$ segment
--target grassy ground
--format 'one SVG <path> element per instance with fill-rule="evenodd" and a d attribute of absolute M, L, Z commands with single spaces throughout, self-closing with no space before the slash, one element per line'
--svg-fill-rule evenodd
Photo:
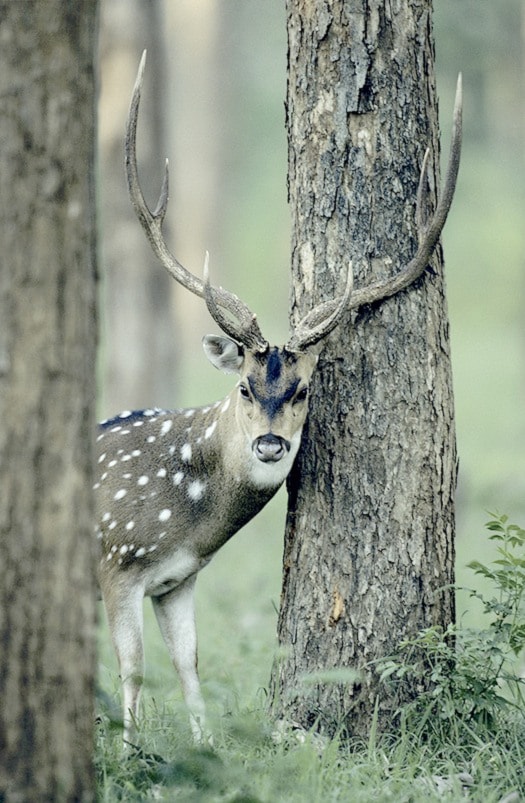
<path fill-rule="evenodd" d="M 104 623 L 100 628 L 100 682 L 102 690 L 97 748 L 101 800 L 246 801 L 305 803 L 332 801 L 471 801 L 495 803 L 516 792 L 509 800 L 525 800 L 525 723 L 522 715 L 513 725 L 511 717 L 492 730 L 461 728 L 441 739 L 424 739 L 414 724 L 380 739 L 372 735 L 368 743 L 344 744 L 295 731 L 279 731 L 266 712 L 266 692 L 274 651 L 280 567 L 278 558 L 284 499 L 276 500 L 265 514 L 223 550 L 198 579 L 198 624 L 200 639 L 200 669 L 214 741 L 214 748 L 194 748 L 177 682 L 148 603 L 145 607 L 147 664 L 141 737 L 145 753 L 122 756 L 118 673 Z"/>

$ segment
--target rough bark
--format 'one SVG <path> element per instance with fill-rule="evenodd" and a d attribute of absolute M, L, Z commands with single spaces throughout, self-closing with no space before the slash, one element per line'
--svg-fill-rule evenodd
<path fill-rule="evenodd" d="M 94 151 L 95 135 L 95 88 L 94 65 L 97 19 L 97 0 L 73 4 L 65 0 L 0 3 L 0 140 L 3 149 L 0 170 L 0 223 L 2 260 L 0 279 L 0 653 L 0 799 L 9 801 L 88 800 L 95 798 L 92 761 L 93 683 L 95 667 L 95 605 L 91 489 L 91 438 L 94 415 L 95 293 Z"/>
<path fill-rule="evenodd" d="M 448 327 L 440 248 L 421 280 L 391 300 L 353 312 L 330 338 L 320 358 L 303 445 L 290 480 L 279 638 L 283 657 L 273 671 L 272 694 L 279 715 L 308 727 L 315 723 L 332 733 L 339 726 L 351 735 L 367 733 L 377 703 L 380 728 L 390 727 L 397 702 L 380 687 L 372 662 L 392 652 L 400 640 L 429 625 L 446 625 L 454 616 L 453 592 L 441 589 L 453 580 L 454 497 L 456 466 Z M 289 194 L 292 216 L 292 320 L 299 320 L 313 305 L 342 291 L 347 262 L 352 259 L 357 287 L 397 271 L 416 252 L 415 197 L 424 150 L 431 147 L 432 175 L 438 175 L 439 147 L 430 0 L 402 0 L 394 5 L 380 0 L 301 0 L 287 3 L 289 48 L 287 119 L 289 143 Z M 359 669 L 359 682 L 303 682 L 304 676 L 336 668 Z M 435 201 L 435 187 L 430 187 L 429 206 Z"/>

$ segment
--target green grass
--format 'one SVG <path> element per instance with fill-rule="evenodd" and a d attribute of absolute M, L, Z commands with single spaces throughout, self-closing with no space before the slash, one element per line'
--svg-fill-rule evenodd
<path fill-rule="evenodd" d="M 409 734 L 395 734 L 367 744 L 342 745 L 336 739 L 324 745 L 307 735 L 301 742 L 293 734 L 279 745 L 272 739 L 272 727 L 260 704 L 242 707 L 233 712 L 225 712 L 214 720 L 215 743 L 213 750 L 193 747 L 179 706 L 164 704 L 161 709 L 152 701 L 145 706 L 147 753 L 122 756 L 118 732 L 113 733 L 103 723 L 100 727 L 98 768 L 101 779 L 100 801 L 124 800 L 243 801 L 260 801 L 266 803 L 319 803 L 327 801 L 348 801 L 353 803 L 377 801 L 457 801 L 465 799 L 463 785 L 468 783 L 468 800 L 483 803 L 495 802 L 514 791 L 525 792 L 523 773 L 525 758 L 523 730 L 483 741 L 473 735 L 459 746 L 443 745 L 442 749 L 415 743 Z"/>

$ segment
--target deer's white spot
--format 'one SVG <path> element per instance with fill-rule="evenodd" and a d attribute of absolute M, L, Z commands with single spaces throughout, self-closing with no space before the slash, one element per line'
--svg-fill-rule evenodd
<path fill-rule="evenodd" d="M 131 531 L 135 526 L 135 522 L 132 520 L 127 523 L 125 528 L 127 531 Z M 131 547 L 130 548 L 131 550 Z"/>
<path fill-rule="evenodd" d="M 132 476 L 133 475 L 129 472 L 127 472 L 122 475 L 124 479 L 130 479 Z"/>
<path fill-rule="evenodd" d="M 121 418 L 127 418 L 131 416 L 132 415 L 132 411 L 128 410 L 121 412 L 119 416 Z"/>
<path fill-rule="evenodd" d="M 137 484 L 140 486 L 145 486 L 149 481 L 149 477 L 145 475 L 141 475 L 137 481 Z"/>
<path fill-rule="evenodd" d="M 127 494 L 127 490 L 125 489 L 120 489 L 120 490 L 116 492 L 114 496 L 114 500 L 119 500 L 123 498 Z"/>
<path fill-rule="evenodd" d="M 107 512 L 103 514 L 101 521 L 104 522 L 109 521 L 111 517 L 111 513 Z"/>
<path fill-rule="evenodd" d="M 221 408 L 221 413 L 225 413 L 228 409 L 230 405 L 231 400 L 230 397 L 227 397 L 224 402 Z"/>
<path fill-rule="evenodd" d="M 161 436 L 166 435 L 171 429 L 173 425 L 173 421 L 169 419 L 165 421 L 162 424 L 160 432 Z"/>
<path fill-rule="evenodd" d="M 150 417 L 154 415 L 155 414 L 155 410 L 153 409 L 147 409 L 143 411 L 144 416 Z"/>
<path fill-rule="evenodd" d="M 130 433 L 130 430 L 128 429 L 121 429 L 121 435 L 128 434 Z"/>
<path fill-rule="evenodd" d="M 112 427 L 110 431 L 113 432 L 118 432 L 123 428 L 120 425 Z"/>
<path fill-rule="evenodd" d="M 161 510 L 159 514 L 158 519 L 161 521 L 166 521 L 170 519 L 172 514 L 172 510 L 164 508 L 166 509 Z"/>
<path fill-rule="evenodd" d="M 131 455 L 135 457 L 140 455 L 141 453 L 141 451 L 137 449 L 132 451 Z"/>
<path fill-rule="evenodd" d="M 93 491 L 94 490 L 98 490 L 100 487 L 100 483 L 98 482 L 92 486 Z"/>
<path fill-rule="evenodd" d="M 156 436 L 150 435 L 152 436 L 148 436 L 146 440 L 147 440 L 148 443 L 152 443 L 156 441 Z"/>
<path fill-rule="evenodd" d="M 206 487 L 206 483 L 200 480 L 195 480 L 189 484 L 187 493 L 190 498 L 194 501 L 198 501 L 202 496 Z"/>
<path fill-rule="evenodd" d="M 131 459 L 131 455 L 129 454 L 125 454 L 121 457 L 121 461 L 126 462 L 124 461 L 128 461 Z M 115 461 L 111 461 L 115 463 L 117 462 Z M 111 465 L 111 464 L 112 463 L 108 464 Z"/>
<path fill-rule="evenodd" d="M 192 449 L 191 444 L 187 443 L 184 443 L 182 447 L 180 452 L 182 460 L 185 462 L 190 462 L 192 457 Z"/>
<path fill-rule="evenodd" d="M 149 547 L 148 552 L 150 552 L 150 553 L 156 550 L 158 547 L 157 545 L 153 545 Z"/>
<path fill-rule="evenodd" d="M 117 521 L 116 520 L 113 520 L 109 523 L 108 528 L 109 530 L 113 530 L 116 526 L 117 525 Z"/>
<path fill-rule="evenodd" d="M 107 561 L 111 560 L 112 556 L 112 552 L 108 553 L 106 559 Z"/>
<path fill-rule="evenodd" d="M 113 554 L 117 552 L 117 546 L 115 545 L 113 545 L 111 549 L 111 553 Z"/>
<path fill-rule="evenodd" d="M 167 472 L 165 468 L 161 468 L 157 473 L 156 477 L 162 477 L 160 478 L 166 477 Z"/>
<path fill-rule="evenodd" d="M 184 478 L 184 476 L 183 472 L 179 471 L 180 472 L 176 472 L 173 476 L 173 483 L 176 487 L 177 486 L 181 484 Z"/>
<path fill-rule="evenodd" d="M 159 541 L 160 540 L 164 538 L 166 535 L 166 531 L 162 531 L 158 536 Z"/>
<path fill-rule="evenodd" d="M 97 442 L 101 440 L 105 437 L 105 433 L 101 433 L 96 439 Z"/>
<path fill-rule="evenodd" d="M 202 408 L 201 412 L 203 413 L 201 414 L 206 414 L 210 411 L 211 407 L 207 406 L 203 408 Z"/>
<path fill-rule="evenodd" d="M 142 426 L 143 426 L 144 422 L 142 420 L 138 420 L 138 421 L 133 422 L 133 426 L 137 427 Z"/>
<path fill-rule="evenodd" d="M 98 459 L 98 463 L 102 463 L 105 459 L 106 457 L 106 453 L 104 453 L 100 455 Z"/>
<path fill-rule="evenodd" d="M 110 467 L 110 468 L 116 465 L 117 464 L 117 460 L 113 459 L 108 463 L 108 467 Z"/>
<path fill-rule="evenodd" d="M 141 547 L 136 550 L 135 555 L 136 558 L 142 557 L 145 553 L 146 551 L 144 547 Z"/>
<path fill-rule="evenodd" d="M 186 418 L 192 417 L 195 413 L 195 410 L 193 409 L 187 409 L 184 414 Z"/>
<path fill-rule="evenodd" d="M 103 538 L 103 533 L 99 530 L 97 530 L 96 535 L 97 539 L 99 539 L 99 540 Z"/>
<path fill-rule="evenodd" d="M 124 545 L 120 547 L 120 554 L 123 555 L 127 553 L 128 551 L 128 546 L 126 545 Z"/>

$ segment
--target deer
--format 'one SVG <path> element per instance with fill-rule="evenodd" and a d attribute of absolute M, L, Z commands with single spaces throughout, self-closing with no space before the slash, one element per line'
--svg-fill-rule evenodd
<path fill-rule="evenodd" d="M 410 286 L 424 271 L 440 237 L 454 196 L 461 152 L 462 106 L 461 74 L 457 83 L 449 160 L 441 194 L 429 223 L 424 223 L 423 204 L 429 156 L 428 148 L 422 163 L 416 199 L 417 247 L 414 257 L 392 277 L 354 289 L 351 262 L 347 268 L 342 295 L 314 307 L 293 330 L 285 346 L 271 346 L 262 333 L 255 314 L 234 294 L 210 283 L 207 253 L 202 280 L 185 268 L 170 252 L 161 230 L 168 206 L 169 184 L 167 159 L 158 204 L 152 213 L 143 196 L 138 177 L 136 146 L 136 130 L 147 52 L 143 53 L 133 90 L 125 133 L 125 161 L 128 189 L 132 205 L 159 262 L 182 287 L 204 300 L 212 318 L 223 334 L 203 337 L 204 354 L 217 370 L 238 376 L 234 387 L 226 397 L 208 406 L 173 410 L 154 408 L 137 411 L 127 410 L 98 424 L 98 472 L 94 487 L 98 517 L 96 531 L 100 548 L 98 579 L 119 667 L 123 701 L 123 738 L 126 745 L 136 744 L 141 690 L 144 678 L 143 599 L 150 596 L 161 632 L 180 680 L 194 742 L 210 741 L 198 673 L 194 591 L 197 575 L 218 550 L 268 503 L 287 478 L 298 451 L 307 414 L 309 387 L 324 342 L 348 310 L 381 301 Z"/>

